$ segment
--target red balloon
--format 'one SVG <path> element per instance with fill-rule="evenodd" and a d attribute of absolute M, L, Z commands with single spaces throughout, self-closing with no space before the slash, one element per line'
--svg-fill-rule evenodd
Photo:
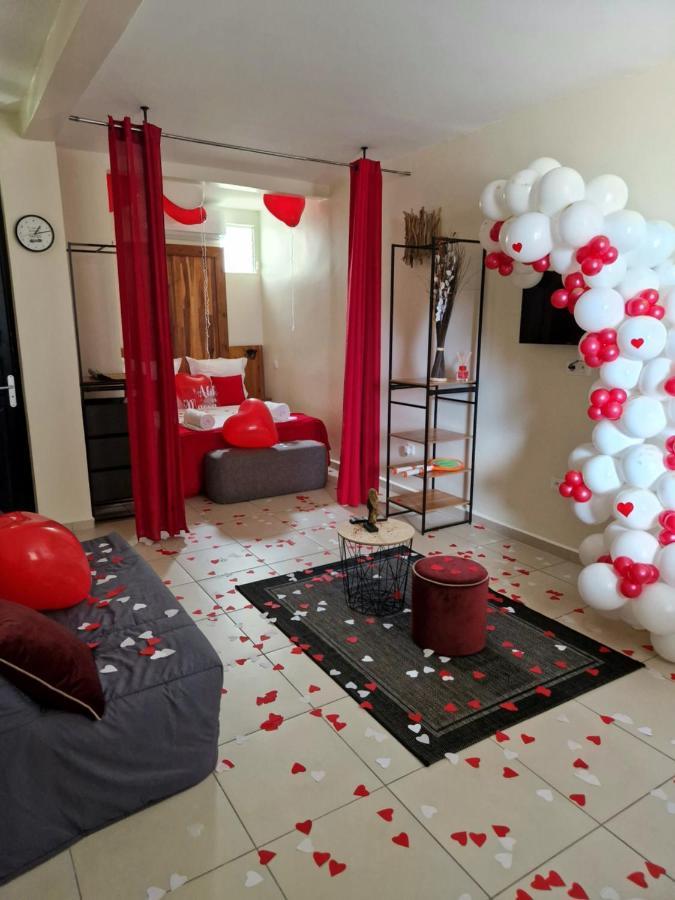
<path fill-rule="evenodd" d="M 270 213 L 290 227 L 296 227 L 299 223 L 305 207 L 305 198 L 301 196 L 281 194 L 263 194 L 263 203 Z"/>
<path fill-rule="evenodd" d="M 627 400 L 627 394 L 625 390 L 618 388 L 614 388 L 610 390 L 609 395 L 612 401 L 622 404 Z"/>
<path fill-rule="evenodd" d="M 629 557 L 625 556 L 620 556 L 615 559 L 613 565 L 618 574 L 622 575 L 626 575 L 632 565 L 632 561 Z"/>
<path fill-rule="evenodd" d="M 629 599 L 635 599 L 640 596 L 642 589 L 641 585 L 625 579 L 620 582 L 619 589 L 621 594 Z"/>
<path fill-rule="evenodd" d="M 675 396 L 675 377 L 671 377 L 665 381 L 664 386 L 664 390 L 671 396 Z"/>
<path fill-rule="evenodd" d="M 574 500 L 581 503 L 587 502 L 592 498 L 592 494 L 589 488 L 582 484 L 577 486 L 573 490 L 573 496 Z"/>
<path fill-rule="evenodd" d="M 513 264 L 510 260 L 508 261 L 503 261 L 500 263 L 498 268 L 499 274 L 505 277 L 510 275 L 513 270 Z"/>
<path fill-rule="evenodd" d="M 637 297 L 626 302 L 625 307 L 626 314 L 630 316 L 636 316 L 645 315 L 650 308 L 650 304 L 645 298 Z"/>
<path fill-rule="evenodd" d="M 550 260 L 548 255 L 532 263 L 532 268 L 537 272 L 542 273 L 547 271 L 550 267 Z"/>
<path fill-rule="evenodd" d="M 498 242 L 499 238 L 500 231 L 503 224 L 503 220 L 499 220 L 494 222 L 490 229 L 489 234 L 490 239 L 494 242 Z"/>
<path fill-rule="evenodd" d="M 501 262 L 501 254 L 498 252 L 491 252 L 486 255 L 485 264 L 486 268 L 493 270 L 498 269 Z"/>
<path fill-rule="evenodd" d="M 255 398 L 249 398 L 241 404 L 237 413 L 226 420 L 223 426 L 223 437 L 226 443 L 236 447 L 255 448 L 269 447 L 279 442 L 278 432 L 269 410 L 263 401 Z"/>
<path fill-rule="evenodd" d="M 201 398 L 201 391 L 211 385 L 211 379 L 206 375 L 190 375 L 186 373 L 177 373 L 175 377 L 177 399 L 183 403 L 187 401 L 193 401 L 198 402 Z"/>
<path fill-rule="evenodd" d="M 594 355 L 598 353 L 601 348 L 601 343 L 597 335 L 590 333 L 585 336 L 581 341 L 579 347 L 580 351 L 584 354 Z"/>
<path fill-rule="evenodd" d="M 565 288 L 570 291 L 576 288 L 581 288 L 585 287 L 585 282 L 580 272 L 574 272 L 566 276 L 564 280 Z"/>
<path fill-rule="evenodd" d="M 585 275 L 592 276 L 600 272 L 603 266 L 602 261 L 597 257 L 589 257 L 584 259 L 582 266 L 582 271 Z"/>
<path fill-rule="evenodd" d="M 611 245 L 609 239 L 603 235 L 598 235 L 591 240 L 587 246 L 592 254 L 598 256 L 606 252 Z"/>
<path fill-rule="evenodd" d="M 565 480 L 569 485 L 575 486 L 583 484 L 583 480 L 581 472 L 574 470 L 570 470 L 565 473 Z"/>
<path fill-rule="evenodd" d="M 602 407 L 608 402 L 610 398 L 610 392 L 603 388 L 600 388 L 592 391 L 590 397 L 590 401 L 593 405 Z"/>
<path fill-rule="evenodd" d="M 82 601 L 89 595 L 91 587 L 91 573 L 90 566 L 82 546 L 73 533 L 59 523 L 35 513 L 17 511 L 0 516 L 0 597 L 37 610 L 60 609 L 70 607 Z"/>
<path fill-rule="evenodd" d="M 569 295 L 567 291 L 563 289 L 558 289 L 551 294 L 550 301 L 553 306 L 558 309 L 563 309 L 567 307 L 569 299 Z"/>
<path fill-rule="evenodd" d="M 648 564 L 647 568 L 649 572 L 646 584 L 652 584 L 659 580 L 660 575 L 659 570 L 656 566 L 652 564 Z"/>
<path fill-rule="evenodd" d="M 659 298 L 659 294 L 658 290 L 654 289 L 646 289 L 641 291 L 639 296 L 645 299 L 648 303 L 653 304 L 657 302 Z"/>
<path fill-rule="evenodd" d="M 659 305 L 655 305 L 651 306 L 647 314 L 659 320 L 663 319 L 665 312 L 665 308 Z"/>
<path fill-rule="evenodd" d="M 614 344 L 609 344 L 602 347 L 600 353 L 600 357 L 603 362 L 610 362 L 618 358 L 619 354 L 618 347 Z"/>
<path fill-rule="evenodd" d="M 588 407 L 587 414 L 590 419 L 594 421 L 597 421 L 603 418 L 603 410 L 597 406 L 592 405 Z"/>
<path fill-rule="evenodd" d="M 566 482 L 562 482 L 559 486 L 558 490 L 560 495 L 565 498 L 571 498 L 573 494 L 574 487 Z"/>
<path fill-rule="evenodd" d="M 641 585 L 647 583 L 650 576 L 650 568 L 647 564 L 637 563 L 633 563 L 629 570 L 629 576 L 631 581 Z"/>
<path fill-rule="evenodd" d="M 602 260 L 604 264 L 611 264 L 617 260 L 618 256 L 618 252 L 617 248 L 613 246 L 609 246 L 601 255 Z"/>
<path fill-rule="evenodd" d="M 615 343 L 617 339 L 617 332 L 613 329 L 608 328 L 602 330 L 598 333 L 598 337 L 603 344 L 610 343 Z"/>
<path fill-rule="evenodd" d="M 582 263 L 588 258 L 590 253 L 588 245 L 586 245 L 579 248 L 576 253 L 575 257 L 577 262 Z"/>
<path fill-rule="evenodd" d="M 671 510 L 666 510 L 663 514 L 663 521 L 660 516 L 659 519 L 660 523 L 669 531 L 675 533 L 675 512 Z"/>
<path fill-rule="evenodd" d="M 623 412 L 622 405 L 615 401 L 609 400 L 602 409 L 606 418 L 610 420 L 616 420 L 620 418 Z"/>

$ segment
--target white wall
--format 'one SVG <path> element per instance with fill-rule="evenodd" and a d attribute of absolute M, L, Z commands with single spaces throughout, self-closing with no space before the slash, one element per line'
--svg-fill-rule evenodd
<path fill-rule="evenodd" d="M 514 115 L 481 130 L 402 158 L 387 161 L 387 165 L 413 171 L 412 178 L 384 177 L 383 242 L 383 335 L 387 335 L 389 242 L 403 239 L 403 209 L 442 206 L 444 232 L 457 231 L 461 236 L 476 237 L 481 218 L 477 204 L 482 187 L 490 180 L 511 174 L 538 156 L 548 155 L 578 169 L 587 180 L 606 171 L 623 176 L 630 188 L 629 206 L 649 217 L 675 220 L 675 198 L 672 149 L 675 144 L 675 120 L 668 115 L 675 83 L 675 62 L 639 74 L 585 87 L 583 91 Z M 587 533 L 551 486 L 551 479 L 566 471 L 568 451 L 590 437 L 591 425 L 585 414 L 587 393 L 592 379 L 568 375 L 567 364 L 575 355 L 574 348 L 518 344 L 520 293 L 507 281 L 490 272 L 487 284 L 476 477 L 476 512 L 503 523 L 572 547 Z M 334 305 L 343 314 L 347 234 L 348 187 L 345 180 L 338 185 L 333 195 Z M 397 335 L 397 350 L 411 346 L 414 338 L 409 332 Z M 331 366 L 341 365 L 337 350 L 331 357 Z M 326 405 L 335 401 L 327 392 L 323 400 Z"/>
<path fill-rule="evenodd" d="M 334 451 L 339 447 L 341 411 L 341 361 L 338 372 L 331 359 L 337 348 L 341 353 L 345 344 L 334 328 L 335 307 L 331 298 L 331 255 L 330 200 L 308 198 L 300 224 L 293 230 L 266 212 L 261 213 L 261 240 L 266 388 L 269 398 L 289 403 L 293 409 L 323 418 L 326 423 Z M 293 329 L 293 296 L 295 311 Z"/>
<path fill-rule="evenodd" d="M 23 140 L 17 135 L 10 120 L 0 115 L 0 188 L 8 237 L 9 255 L 35 488 L 38 511 L 66 523 L 86 521 L 91 517 L 77 367 L 76 348 L 65 245 L 65 233 L 55 144 L 48 142 Z M 13 235 L 14 222 L 25 213 L 37 213 L 48 219 L 55 229 L 55 244 L 45 253 L 30 253 L 19 246 Z"/>

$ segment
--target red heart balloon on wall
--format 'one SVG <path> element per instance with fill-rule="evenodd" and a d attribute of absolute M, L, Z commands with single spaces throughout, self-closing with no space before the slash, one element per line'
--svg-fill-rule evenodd
<path fill-rule="evenodd" d="M 60 524 L 43 516 L 28 512 L 13 512 L 0 516 L 0 597 L 38 610 L 59 609 L 72 606 L 87 598 L 91 587 L 91 570 L 82 546 L 73 533 Z"/>
<path fill-rule="evenodd" d="M 305 207 L 305 198 L 301 196 L 280 194 L 263 194 L 263 203 L 270 213 L 290 227 L 296 227 L 300 221 L 303 212 Z"/>
<path fill-rule="evenodd" d="M 277 429 L 269 410 L 263 401 L 250 397 L 241 404 L 237 413 L 226 420 L 223 426 L 223 437 L 226 443 L 236 447 L 249 448 L 260 448 L 274 446 L 279 440 Z"/>
<path fill-rule="evenodd" d="M 190 375 L 186 373 L 178 373 L 175 377 L 177 399 L 183 403 L 186 401 L 197 401 L 201 399 L 201 391 L 211 385 L 210 377 L 206 375 Z"/>

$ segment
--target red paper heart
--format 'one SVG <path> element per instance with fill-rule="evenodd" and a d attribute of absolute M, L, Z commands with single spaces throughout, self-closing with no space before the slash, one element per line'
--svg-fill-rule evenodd
<path fill-rule="evenodd" d="M 503 772 L 503 778 L 511 778 L 518 777 L 519 773 L 509 767 L 504 767 Z"/>
<path fill-rule="evenodd" d="M 407 848 L 409 847 L 409 838 L 406 832 L 402 832 L 391 838 L 392 842 L 400 846 Z"/>
<path fill-rule="evenodd" d="M 255 448 L 269 447 L 279 442 L 278 432 L 269 410 L 263 401 L 255 398 L 249 398 L 241 404 L 237 413 L 226 420 L 222 429 L 223 438 L 227 444 L 238 447 Z"/>
<path fill-rule="evenodd" d="M 384 808 L 377 811 L 378 816 L 380 816 L 384 821 L 391 822 L 393 818 L 394 811 L 393 808 Z"/>
<path fill-rule="evenodd" d="M 617 511 L 625 517 L 628 517 L 634 509 L 634 504 L 631 502 L 621 502 L 617 504 Z"/>
<path fill-rule="evenodd" d="M 551 697 L 551 690 L 543 686 L 537 686 L 535 689 L 535 693 L 539 694 L 546 697 Z"/>
<path fill-rule="evenodd" d="M 666 874 L 666 869 L 659 865 L 649 861 L 646 861 L 645 865 L 648 871 L 653 878 L 658 879 L 662 875 Z"/>
<path fill-rule="evenodd" d="M 295 775 L 299 773 L 306 772 L 306 767 L 300 763 L 294 762 L 291 768 L 291 774 Z"/>
<path fill-rule="evenodd" d="M 559 874 L 554 870 L 550 870 L 547 877 L 547 881 L 550 886 L 557 887 L 561 887 L 565 885 L 565 882 Z"/>
<path fill-rule="evenodd" d="M 481 708 L 481 704 L 479 700 L 475 699 L 468 701 L 467 706 L 468 706 L 473 709 L 477 710 Z"/>
<path fill-rule="evenodd" d="M 319 867 L 323 866 L 330 858 L 330 853 L 326 852 L 315 851 L 313 854 L 313 858 L 315 863 Z"/>
<path fill-rule="evenodd" d="M 587 763 L 582 759 L 580 758 L 576 758 L 573 763 L 573 767 L 578 768 L 584 769 L 588 769 L 589 767 Z"/>
<path fill-rule="evenodd" d="M 480 765 L 480 757 L 472 757 L 467 759 L 466 757 L 465 762 L 475 769 L 478 769 Z"/>
<path fill-rule="evenodd" d="M 470 832 L 469 836 L 473 843 L 480 848 L 485 842 L 488 836 L 484 833 L 476 833 Z"/>
<path fill-rule="evenodd" d="M 415 713 L 408 713 L 408 717 L 412 722 L 416 723 L 420 723 L 422 720 L 422 714 L 418 712 L 413 712 Z"/>
<path fill-rule="evenodd" d="M 516 704 L 511 701 L 509 701 L 499 704 L 501 708 L 505 709 L 505 710 L 513 712 L 517 712 L 518 708 Z"/>
<path fill-rule="evenodd" d="M 512 247 L 515 252 L 518 253 L 522 250 L 522 244 L 521 242 L 517 242 L 512 244 Z"/>
<path fill-rule="evenodd" d="M 532 736 L 524 733 L 521 733 L 520 737 L 522 742 L 525 744 L 529 744 L 535 741 L 535 737 Z"/>
<path fill-rule="evenodd" d="M 549 885 L 548 881 L 545 877 L 540 874 L 536 874 L 534 879 L 532 880 L 530 884 L 534 889 L 544 891 L 548 891 L 551 889 Z"/>
<path fill-rule="evenodd" d="M 450 837 L 457 842 L 462 846 L 466 846 L 468 839 L 466 830 L 459 832 L 451 833 Z"/>
<path fill-rule="evenodd" d="M 309 819 L 304 821 L 296 823 L 295 825 L 295 829 L 306 835 L 310 834 L 312 827 L 312 821 L 313 820 Z"/>
<path fill-rule="evenodd" d="M 518 888 L 515 896 L 515 900 L 533 900 L 532 896 L 521 888 Z"/>
<path fill-rule="evenodd" d="M 444 710 L 449 713 L 454 713 L 458 711 L 457 707 L 454 703 L 450 702 L 444 706 Z"/>
<path fill-rule="evenodd" d="M 347 868 L 346 864 L 338 862 L 332 858 L 328 864 L 329 870 L 331 877 L 337 876 Z"/>
<path fill-rule="evenodd" d="M 631 339 L 630 343 L 634 348 L 639 349 L 644 343 L 644 339 L 642 338 L 633 338 L 635 339 Z"/>
<path fill-rule="evenodd" d="M 586 892 L 580 884 L 576 882 L 574 882 L 568 891 L 568 896 L 574 900 L 589 900 L 588 894 Z"/>
<path fill-rule="evenodd" d="M 276 853 L 272 851 L 262 849 L 258 851 L 260 865 L 267 865 L 276 855 Z"/>
<path fill-rule="evenodd" d="M 599 736 L 595 735 L 590 735 L 585 738 L 590 742 L 591 742 L 596 745 L 596 746 L 601 744 L 601 739 Z"/>
<path fill-rule="evenodd" d="M 510 740 L 510 737 L 505 733 L 501 731 L 497 731 L 495 734 L 495 738 L 499 743 L 504 742 Z"/>
<path fill-rule="evenodd" d="M 632 873 L 627 876 L 627 880 L 629 880 L 635 884 L 640 888 L 645 889 L 648 887 L 646 879 L 643 873 L 638 871 Z"/>
<path fill-rule="evenodd" d="M 585 806 L 586 798 L 584 794 L 569 794 L 569 799 L 576 803 L 580 806 Z"/>
<path fill-rule="evenodd" d="M 498 837 L 504 837 L 510 832 L 510 828 L 508 826 L 500 825 L 494 825 L 493 823 L 492 828 L 493 830 Z"/>
<path fill-rule="evenodd" d="M 354 796 L 365 797 L 369 796 L 369 792 L 367 788 L 363 784 L 359 784 L 353 791 Z"/>

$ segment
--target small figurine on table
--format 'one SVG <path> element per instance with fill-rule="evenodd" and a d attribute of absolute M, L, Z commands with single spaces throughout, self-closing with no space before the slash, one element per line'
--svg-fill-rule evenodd
<path fill-rule="evenodd" d="M 363 525 L 364 530 L 370 533 L 377 533 L 379 530 L 377 526 L 377 521 L 385 521 L 382 519 L 378 520 L 378 495 L 376 489 L 371 488 L 368 493 L 367 506 L 368 514 L 366 519 L 361 519 L 351 518 L 349 523 Z"/>

